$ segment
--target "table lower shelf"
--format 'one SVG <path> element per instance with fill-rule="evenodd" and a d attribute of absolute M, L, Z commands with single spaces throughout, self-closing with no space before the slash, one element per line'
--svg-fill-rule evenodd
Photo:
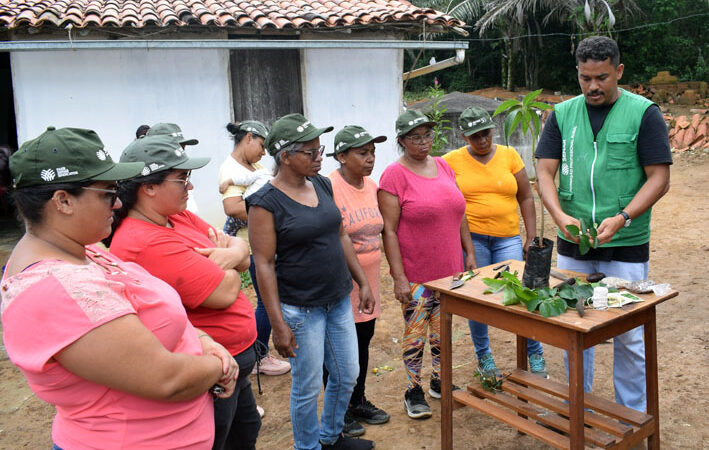
<path fill-rule="evenodd" d="M 493 393 L 483 389 L 479 383 L 469 385 L 466 391 L 461 390 L 452 392 L 454 401 L 471 407 L 487 415 L 497 419 L 556 448 L 565 449 L 571 448 L 568 434 L 570 429 L 568 401 L 568 386 L 533 375 L 523 370 L 517 369 L 506 378 L 502 385 L 502 392 Z M 585 426 L 584 433 L 585 444 L 597 448 L 625 449 L 631 447 L 653 433 L 655 419 L 651 416 L 631 409 L 594 395 L 586 393 L 584 397 L 585 408 L 584 419 Z"/>

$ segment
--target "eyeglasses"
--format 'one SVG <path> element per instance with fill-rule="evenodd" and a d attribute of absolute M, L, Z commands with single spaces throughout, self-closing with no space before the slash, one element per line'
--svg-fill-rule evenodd
<path fill-rule="evenodd" d="M 305 155 L 310 157 L 312 161 L 316 161 L 318 157 L 322 157 L 323 154 L 325 149 L 325 145 L 322 145 L 316 149 L 306 150 L 296 150 L 293 152 L 301 153 Z"/>
<path fill-rule="evenodd" d="M 429 132 L 423 135 L 408 135 L 404 138 L 407 139 L 414 144 L 419 145 L 425 142 L 432 142 L 434 136 L 432 132 Z"/>
<path fill-rule="evenodd" d="M 105 197 L 109 202 L 111 208 L 113 208 L 118 198 L 118 192 L 117 188 L 115 189 L 107 189 L 88 187 L 83 187 L 80 189 L 101 192 L 106 193 Z"/>
<path fill-rule="evenodd" d="M 167 178 L 163 180 L 166 181 L 177 182 L 183 184 L 184 189 L 187 189 L 188 184 L 190 183 L 191 171 L 188 171 L 184 179 L 181 178 L 177 179 L 171 179 Z"/>

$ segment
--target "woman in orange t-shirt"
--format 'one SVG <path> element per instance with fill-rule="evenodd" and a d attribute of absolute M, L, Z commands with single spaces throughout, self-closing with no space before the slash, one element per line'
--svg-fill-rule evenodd
<path fill-rule="evenodd" d="M 484 266 L 512 259 L 523 260 L 536 231 L 536 215 L 531 188 L 522 160 L 514 148 L 492 143 L 495 125 L 487 111 L 478 107 L 469 107 L 461 113 L 459 124 L 466 146 L 450 152 L 443 157 L 455 173 L 458 186 L 466 199 L 466 213 L 478 267 Z M 482 373 L 502 376 L 497 368 L 490 349 L 487 325 L 471 320 L 469 325 L 478 361 L 478 370 Z M 530 372 L 548 378 L 541 342 L 527 339 Z M 518 205 L 525 224 L 526 238 L 523 245 L 519 229 Z"/>
<path fill-rule="evenodd" d="M 365 430 L 356 420 L 371 424 L 384 424 L 390 419 L 389 414 L 373 405 L 365 396 L 365 382 L 368 368 L 369 344 L 374 333 L 376 318 L 380 315 L 381 305 L 379 290 L 379 275 L 381 259 L 381 247 L 380 234 L 383 228 L 383 220 L 378 208 L 377 197 L 377 185 L 369 176 L 373 170 L 375 159 L 375 143 L 380 143 L 386 140 L 385 136 L 372 137 L 364 128 L 357 126 L 346 126 L 335 135 L 335 151 L 327 156 L 332 156 L 340 163 L 340 167 L 327 176 L 331 180 L 335 202 L 341 213 L 343 226 L 352 241 L 357 257 L 369 282 L 372 293 L 375 299 L 375 307 L 371 314 L 364 313 L 359 310 L 359 299 L 358 288 L 356 283 L 350 296 L 357 334 L 360 370 L 345 418 L 344 433 L 350 437 L 363 434 Z"/>

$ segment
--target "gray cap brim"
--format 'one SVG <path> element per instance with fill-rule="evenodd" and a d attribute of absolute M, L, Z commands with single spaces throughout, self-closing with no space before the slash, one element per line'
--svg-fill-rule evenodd
<path fill-rule="evenodd" d="M 191 158 L 181 163 L 171 167 L 173 169 L 193 170 L 201 168 L 207 165 L 211 161 L 211 157 L 200 157 L 196 158 Z"/>
<path fill-rule="evenodd" d="M 115 181 L 129 179 L 140 175 L 145 165 L 143 162 L 132 162 L 128 163 L 116 163 L 113 167 L 106 171 L 90 178 L 91 180 L 102 181 Z"/>

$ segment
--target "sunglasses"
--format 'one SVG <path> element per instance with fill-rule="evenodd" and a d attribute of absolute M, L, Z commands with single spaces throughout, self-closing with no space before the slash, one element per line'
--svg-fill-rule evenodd
<path fill-rule="evenodd" d="M 318 157 L 322 157 L 323 154 L 325 149 L 325 145 L 322 145 L 316 149 L 306 150 L 295 150 L 294 152 L 305 154 L 307 156 L 309 156 L 312 161 L 316 161 Z"/>
<path fill-rule="evenodd" d="M 88 187 L 82 187 L 81 189 L 85 190 L 101 192 L 106 193 L 105 197 L 109 202 L 111 208 L 113 208 L 118 198 L 118 192 L 117 188 L 115 189 L 107 189 Z"/>

